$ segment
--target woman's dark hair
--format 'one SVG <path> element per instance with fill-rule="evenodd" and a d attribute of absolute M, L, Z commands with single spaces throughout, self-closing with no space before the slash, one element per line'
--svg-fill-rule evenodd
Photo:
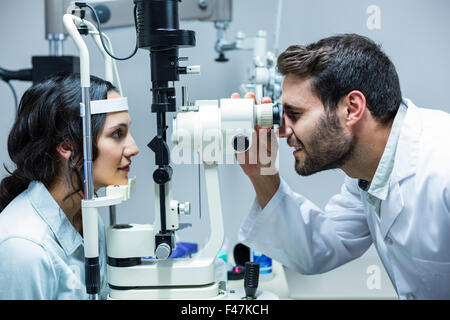
<path fill-rule="evenodd" d="M 4 166 L 10 175 L 2 180 L 0 186 L 0 212 L 18 195 L 26 189 L 31 181 L 41 181 L 48 189 L 60 173 L 62 157 L 57 153 L 57 146 L 64 142 L 72 151 L 71 156 L 68 162 L 68 170 L 65 178 L 74 191 L 65 198 L 82 190 L 83 182 L 83 145 L 82 122 L 80 114 L 81 91 L 79 74 L 67 73 L 60 73 L 51 76 L 30 87 L 23 95 L 19 105 L 18 116 L 9 134 L 7 143 L 9 156 L 16 167 L 13 173 Z M 111 83 L 91 75 L 90 96 L 92 100 L 106 99 L 108 91 L 118 91 Z M 97 143 L 98 136 L 102 129 L 106 116 L 105 114 L 94 114 L 92 118 L 92 133 L 93 161 L 98 156 Z M 74 173 L 77 178 L 76 186 L 73 182 Z"/>
<path fill-rule="evenodd" d="M 295 45 L 289 47 L 278 57 L 277 68 L 282 75 L 292 74 L 301 77 L 311 77 L 312 89 L 322 101 L 327 110 L 335 110 L 340 99 L 353 90 L 358 90 L 362 92 L 366 99 L 367 106 L 371 113 L 381 124 L 388 124 L 395 116 L 402 100 L 399 79 L 393 63 L 382 51 L 381 47 L 368 38 L 355 34 L 344 34 L 326 38 L 307 46 Z"/>

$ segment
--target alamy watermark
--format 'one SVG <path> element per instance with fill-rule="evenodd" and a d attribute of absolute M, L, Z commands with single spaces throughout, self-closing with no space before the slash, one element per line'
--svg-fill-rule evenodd
<path fill-rule="evenodd" d="M 188 130 L 178 129 L 177 133 L 178 137 L 178 143 L 174 146 L 170 152 L 171 162 L 176 165 L 181 164 L 197 164 L 206 163 L 229 164 L 254 165 L 261 169 L 260 175 L 272 175 L 278 172 L 278 137 L 274 130 L 266 128 L 262 128 L 258 130 L 227 129 L 224 133 L 216 130 L 206 130 L 202 132 L 201 137 L 197 134 L 193 134 Z M 248 150 L 243 153 L 235 150 Z"/>
<path fill-rule="evenodd" d="M 366 21 L 366 25 L 369 30 L 377 30 L 381 29 L 381 10 L 379 6 L 377 5 L 371 5 L 367 7 L 366 12 L 369 15 Z"/>
<path fill-rule="evenodd" d="M 381 288 L 381 268 L 377 265 L 371 265 L 367 267 L 366 272 L 369 275 L 366 281 L 366 285 L 369 290 L 380 290 Z"/>

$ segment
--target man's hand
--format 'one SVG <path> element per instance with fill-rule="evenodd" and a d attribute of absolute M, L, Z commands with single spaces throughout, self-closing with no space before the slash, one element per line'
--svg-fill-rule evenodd
<path fill-rule="evenodd" d="M 238 162 L 241 166 L 245 174 L 251 178 L 263 175 L 273 175 L 277 174 L 276 162 L 278 149 L 277 137 L 272 128 L 264 127 L 257 125 L 253 134 L 251 147 L 245 153 L 237 153 L 236 156 Z M 256 104 L 257 102 L 254 94 L 250 92 L 246 94 L 244 98 L 253 98 Z M 271 99 L 268 97 L 263 97 L 260 103 L 272 103 Z M 239 93 L 234 93 L 230 98 L 240 98 Z"/>
<path fill-rule="evenodd" d="M 236 154 L 236 158 L 244 172 L 250 179 L 255 189 L 259 203 L 262 209 L 267 204 L 275 193 L 279 186 L 280 180 L 276 164 L 278 149 L 277 135 L 272 128 L 262 127 L 256 124 L 255 129 L 253 134 L 251 147 L 245 152 Z M 254 93 L 247 93 L 244 98 L 251 98 L 255 99 L 255 104 L 257 104 Z M 271 98 L 265 97 L 261 99 L 261 103 L 271 103 Z M 240 98 L 240 94 L 234 93 L 230 98 Z"/>

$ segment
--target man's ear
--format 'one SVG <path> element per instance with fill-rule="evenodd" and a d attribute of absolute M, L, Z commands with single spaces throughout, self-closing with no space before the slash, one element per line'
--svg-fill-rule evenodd
<path fill-rule="evenodd" d="M 366 108 L 366 101 L 365 97 L 363 93 L 357 90 L 353 90 L 345 96 L 343 100 L 343 104 L 345 109 L 345 124 L 348 126 L 352 126 L 359 122 L 363 118 Z"/>
<path fill-rule="evenodd" d="M 73 148 L 70 142 L 64 141 L 59 144 L 56 149 L 61 156 L 65 159 L 68 160 L 72 154 L 73 150 Z"/>

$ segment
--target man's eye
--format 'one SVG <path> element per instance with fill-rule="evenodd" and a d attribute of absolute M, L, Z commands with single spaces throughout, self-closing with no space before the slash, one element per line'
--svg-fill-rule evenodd
<path fill-rule="evenodd" d="M 286 114 L 289 118 L 294 119 L 298 119 L 302 114 L 303 113 L 295 112 L 287 112 Z"/>

